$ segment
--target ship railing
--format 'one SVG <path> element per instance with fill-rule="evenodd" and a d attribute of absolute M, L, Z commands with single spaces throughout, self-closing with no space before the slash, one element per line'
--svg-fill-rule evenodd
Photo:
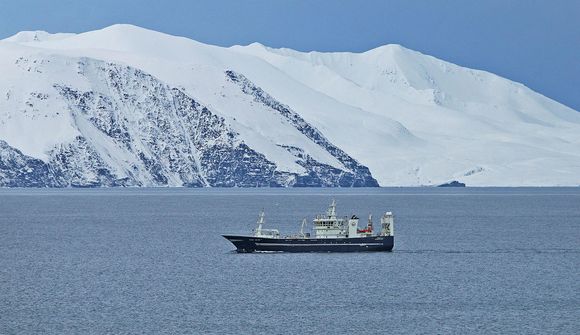
<path fill-rule="evenodd" d="M 303 234 L 296 234 L 285 236 L 285 238 L 290 239 L 307 239 L 311 238 L 311 234 L 309 233 L 305 233 Z"/>

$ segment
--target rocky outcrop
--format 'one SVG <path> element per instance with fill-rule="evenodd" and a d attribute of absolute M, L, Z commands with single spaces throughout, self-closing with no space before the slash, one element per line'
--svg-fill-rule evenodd
<path fill-rule="evenodd" d="M 0 140 L 0 186 L 7 187 L 46 187 L 59 186 L 52 177 L 47 164 L 41 160 L 24 155 L 22 152 L 10 146 L 4 141 Z"/>
<path fill-rule="evenodd" d="M 79 133 L 72 141 L 55 146 L 48 152 L 49 158 L 46 162 L 26 156 L 3 141 L 0 147 L 0 186 L 76 187 L 152 186 L 223 187 L 338 186 L 378 186 L 368 170 L 324 138 L 321 133 L 284 105 L 280 104 L 239 74 L 227 72 L 230 79 L 239 83 L 244 93 L 253 95 L 256 100 L 279 112 L 308 138 L 324 148 L 346 166 L 344 170 L 321 163 L 298 147 L 286 148 L 296 157 L 296 161 L 307 173 L 281 171 L 276 164 L 247 145 L 226 121 L 179 88 L 171 87 L 143 71 L 127 66 L 85 58 L 74 65 L 80 75 L 90 84 L 90 90 L 56 82 L 53 87 L 65 103 L 71 116 Z"/>
<path fill-rule="evenodd" d="M 229 70 L 225 72 L 228 79 L 237 84 L 244 93 L 252 96 L 256 102 L 260 103 L 276 111 L 282 116 L 300 132 L 312 141 L 323 148 L 346 167 L 348 171 L 344 171 L 321 164 L 317 162 L 310 157 L 303 154 L 299 148 L 285 147 L 299 159 L 299 164 L 307 169 L 311 175 L 314 171 L 322 172 L 326 179 L 330 179 L 329 186 L 334 185 L 346 187 L 357 186 L 368 186 L 366 187 L 378 186 L 377 182 L 372 176 L 368 168 L 362 165 L 339 148 L 333 144 L 317 129 L 304 120 L 300 115 L 275 99 L 240 73 Z M 316 179 L 316 173 L 308 178 L 303 178 L 305 186 L 319 185 L 321 181 Z"/>

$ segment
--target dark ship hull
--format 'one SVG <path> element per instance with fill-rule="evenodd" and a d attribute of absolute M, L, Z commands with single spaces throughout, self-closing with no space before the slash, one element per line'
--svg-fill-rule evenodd
<path fill-rule="evenodd" d="M 356 252 L 379 251 L 392 251 L 394 244 L 394 236 L 377 236 L 346 238 L 269 238 L 249 236 L 231 235 L 222 235 L 236 246 L 238 253 L 265 252 Z"/>

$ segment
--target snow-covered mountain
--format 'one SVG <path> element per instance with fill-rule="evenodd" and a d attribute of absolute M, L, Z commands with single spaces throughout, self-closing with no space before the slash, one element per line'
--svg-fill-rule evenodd
<path fill-rule="evenodd" d="M 393 186 L 435 185 L 458 179 L 470 186 L 580 185 L 580 113 L 518 84 L 484 71 L 467 69 L 392 44 L 361 53 L 304 53 L 286 49 L 272 49 L 256 43 L 246 46 L 218 47 L 129 25 L 117 25 L 81 34 L 51 34 L 44 32 L 22 32 L 0 42 L 0 186 L 289 186 Z"/>

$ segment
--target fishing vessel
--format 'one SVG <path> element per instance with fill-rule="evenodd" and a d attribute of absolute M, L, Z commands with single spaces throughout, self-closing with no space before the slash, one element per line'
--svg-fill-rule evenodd
<path fill-rule="evenodd" d="M 359 229 L 359 218 L 355 215 L 349 217 L 337 217 L 336 212 L 336 203 L 333 199 L 325 215 L 317 215 L 312 222 L 313 233 L 304 231 L 307 221 L 303 220 L 298 234 L 283 237 L 277 229 L 264 229 L 265 219 L 264 210 L 260 214 L 257 222 L 257 226 L 252 235 L 221 235 L 235 245 L 238 253 L 265 252 L 350 252 L 373 251 L 392 251 L 394 244 L 394 217 L 392 212 L 385 212 L 380 220 L 381 224 L 379 233 L 375 234 L 371 214 L 365 227 Z"/>

